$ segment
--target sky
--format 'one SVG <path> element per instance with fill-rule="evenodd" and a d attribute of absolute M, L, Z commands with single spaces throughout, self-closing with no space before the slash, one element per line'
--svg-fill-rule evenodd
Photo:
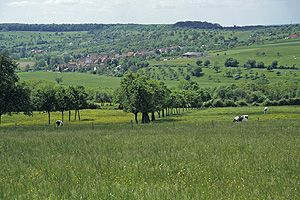
<path fill-rule="evenodd" d="M 48 24 L 55 23 L 127 23 L 154 24 L 171 24 L 180 21 L 205 21 L 218 23 L 224 26 L 239 25 L 268 25 L 281 24 L 300 23 L 300 0 L 205 0 L 0 0 L 0 23 L 44 23 Z"/>

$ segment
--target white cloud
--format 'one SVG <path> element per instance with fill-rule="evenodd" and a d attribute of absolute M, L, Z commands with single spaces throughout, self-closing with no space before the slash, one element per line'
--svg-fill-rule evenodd
<path fill-rule="evenodd" d="M 13 1 L 7 4 L 10 6 L 17 7 L 24 6 L 35 5 L 38 3 L 34 1 L 28 1 L 24 0 L 26 1 Z"/>
<path fill-rule="evenodd" d="M 49 5 L 71 5 L 86 4 L 90 4 L 94 2 L 90 1 L 76 0 L 75 0 L 48 0 L 44 2 L 44 4 Z"/>

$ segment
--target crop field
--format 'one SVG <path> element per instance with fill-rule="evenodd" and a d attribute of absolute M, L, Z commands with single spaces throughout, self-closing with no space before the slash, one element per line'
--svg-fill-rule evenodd
<path fill-rule="evenodd" d="M 155 123 L 147 125 L 129 125 L 134 115 L 114 110 L 85 110 L 81 111 L 82 121 L 66 122 L 65 127 L 57 128 L 47 125 L 47 113 L 34 113 L 33 118 L 21 115 L 3 116 L 3 123 L 0 129 L 0 199 L 7 199 L 299 199 L 300 189 L 300 107 L 270 107 L 270 113 L 263 115 L 261 107 L 218 108 L 199 110 L 190 110 L 183 113 L 159 120 Z M 233 117 L 240 114 L 248 114 L 250 120 L 246 123 L 232 123 Z M 53 113 L 52 123 L 59 118 L 60 113 Z"/>

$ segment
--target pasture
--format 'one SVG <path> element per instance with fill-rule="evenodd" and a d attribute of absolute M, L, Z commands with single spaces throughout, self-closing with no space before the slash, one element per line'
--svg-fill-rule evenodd
<path fill-rule="evenodd" d="M 211 51 L 209 56 L 201 58 L 204 62 L 206 59 L 210 60 L 212 64 L 217 63 L 224 67 L 224 62 L 226 58 L 232 57 L 236 59 L 240 62 L 240 65 L 243 65 L 246 61 L 250 59 L 254 59 L 258 62 L 263 61 L 266 66 L 271 64 L 274 59 L 278 61 L 279 65 L 284 65 L 291 66 L 295 64 L 296 66 L 300 67 L 300 56 L 299 52 L 300 50 L 300 42 L 299 38 L 294 40 L 287 40 L 279 41 L 267 44 L 254 45 L 234 48 L 230 50 L 222 51 Z M 185 66 L 188 64 L 196 66 L 194 65 L 197 59 L 193 58 L 176 58 L 174 59 L 170 58 L 165 61 L 160 61 L 152 60 L 148 62 L 152 65 L 162 65 Z M 261 55 L 264 51 L 265 55 Z"/>
<path fill-rule="evenodd" d="M 67 86 L 71 85 L 76 86 L 83 86 L 88 89 L 94 89 L 109 90 L 119 88 L 120 78 L 114 77 L 102 76 L 85 73 L 71 72 L 60 73 L 56 72 L 36 71 L 38 72 L 22 72 L 18 73 L 18 77 L 19 76 L 21 81 L 45 81 L 53 83 L 55 83 L 56 78 L 62 78 L 62 85 L 66 85 Z"/>
<path fill-rule="evenodd" d="M 34 113 L 33 118 L 20 115 L 4 116 L 2 126 L 0 130 L 0 199 L 7 199 L 298 199 L 300 192 L 300 134 L 300 106 L 295 107 L 270 107 L 270 113 L 264 115 L 261 107 L 220 108 L 200 110 L 193 110 L 169 117 L 148 125 L 136 125 L 132 128 L 129 122 L 133 119 L 133 115 L 113 110 L 82 110 L 82 122 L 73 121 L 58 129 L 53 126 L 47 126 L 47 115 L 42 113 Z M 249 114 L 249 123 L 232 123 L 233 117 L 241 114 Z M 53 124 L 55 119 L 59 119 L 59 113 L 53 113 Z"/>

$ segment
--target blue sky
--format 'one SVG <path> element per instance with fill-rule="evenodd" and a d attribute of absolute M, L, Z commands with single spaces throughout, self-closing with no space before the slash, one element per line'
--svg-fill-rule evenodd
<path fill-rule="evenodd" d="M 300 23 L 300 0 L 248 0 L 244 1 L 238 0 L 146 0 L 0 0 L 0 23 L 12 22 L 23 23 L 141 23 L 145 24 L 156 23 L 173 23 L 184 20 L 206 21 L 219 23 L 222 25 L 250 25 L 261 24 L 265 25 L 276 24 Z"/>

